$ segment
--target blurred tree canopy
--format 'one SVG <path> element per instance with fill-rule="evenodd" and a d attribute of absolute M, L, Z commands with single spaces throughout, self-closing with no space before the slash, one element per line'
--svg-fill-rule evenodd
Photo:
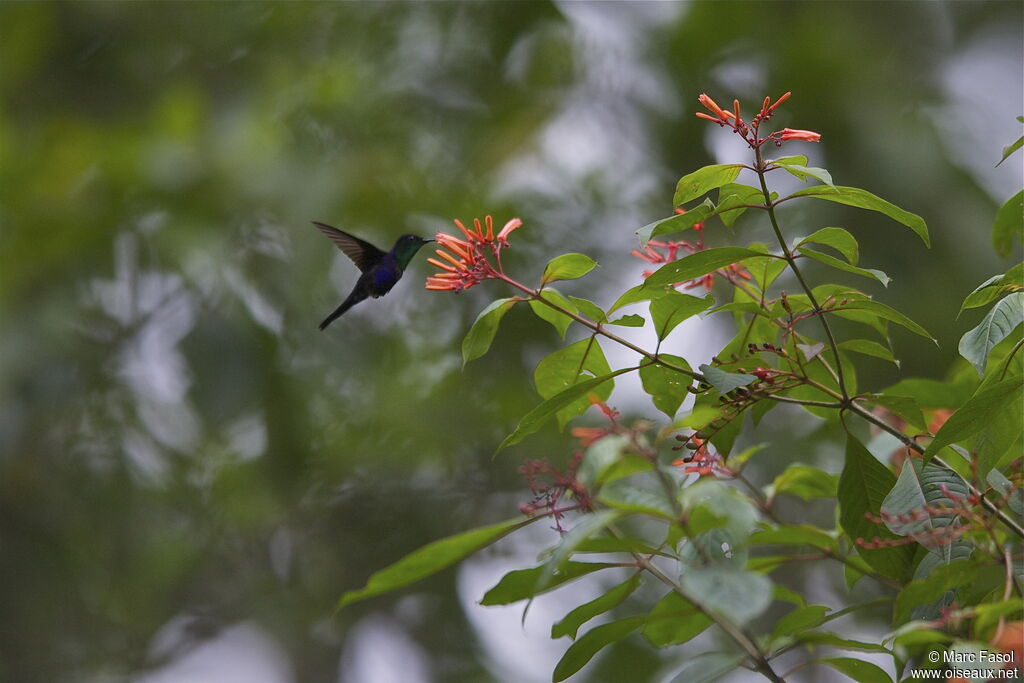
<path fill-rule="evenodd" d="M 458 341 L 483 305 L 503 293 L 482 287 L 457 297 L 423 291 L 421 258 L 388 298 L 364 303 L 323 334 L 315 328 L 354 282 L 354 269 L 308 223 L 325 220 L 383 246 L 405 231 L 427 235 L 474 216 L 523 217 L 508 267 L 532 278 L 560 251 L 585 251 L 625 282 L 641 277 L 628 255 L 637 227 L 671 213 L 671 191 L 678 176 L 735 148 L 693 116 L 699 92 L 752 103 L 793 90 L 783 125 L 820 131 L 824 141 L 808 153 L 841 184 L 864 186 L 927 218 L 935 239 L 929 253 L 904 232 L 890 235 L 884 218 L 855 218 L 868 259 L 895 277 L 884 296 L 940 337 L 938 349 L 905 338 L 903 376 L 942 377 L 956 356 L 956 339 L 978 321 L 935 303 L 937 294 L 955 301 L 1004 266 L 987 242 L 994 211 L 1021 184 L 1020 158 L 993 170 L 1001 148 L 1019 135 L 1024 9 L 1019 2 L 747 3 L 24 3 L 0 6 L 0 605 L 0 678 L 13 681 L 110 680 L 162 667 L 234 623 L 257 623 L 283 650 L 288 680 L 343 680 L 352 655 L 343 645 L 360 619 L 397 612 L 401 598 L 380 599 L 332 617 L 336 597 L 412 548 L 485 519 L 510 518 L 525 495 L 514 471 L 522 457 L 565 458 L 568 438 L 552 429 L 527 446 L 490 457 L 515 419 L 537 401 L 528 377 L 554 332 L 528 315 L 510 315 L 490 356 L 462 369 Z M 447 574 L 415 589 L 419 601 L 400 620 L 424 655 L 431 681 L 525 680 L 484 647 Z M 657 653 L 621 646 L 579 678 L 598 681 L 656 674 Z M 793 224 L 838 224 L 854 215 L 832 206 L 792 216 Z M 780 447 L 786 458 L 814 459 L 815 440 Z M 900 376 L 880 363 L 863 383 L 885 385 Z"/>

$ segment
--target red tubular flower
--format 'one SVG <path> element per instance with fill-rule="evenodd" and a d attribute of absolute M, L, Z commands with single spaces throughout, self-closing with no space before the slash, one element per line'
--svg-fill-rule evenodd
<path fill-rule="evenodd" d="M 731 114 L 720 107 L 706 94 L 703 93 L 699 95 L 698 100 L 703 106 L 714 113 L 719 118 L 715 119 L 713 118 L 710 120 L 717 120 L 728 124 Z M 701 118 L 710 118 L 706 114 Z"/>
<path fill-rule="evenodd" d="M 495 237 L 492 217 L 487 215 L 483 223 L 478 219 L 474 219 L 473 228 L 468 228 L 457 218 L 454 222 L 466 239 L 443 233 L 436 233 L 435 238 L 441 248 L 435 252 L 439 258 L 427 258 L 429 263 L 442 271 L 426 279 L 426 289 L 431 290 L 458 292 L 470 288 L 483 280 L 497 278 L 501 273 L 499 252 L 509 246 L 508 235 L 523 224 L 520 218 L 514 218 L 508 221 L 500 232 Z M 488 258 L 488 254 L 492 257 L 497 267 Z"/>
<path fill-rule="evenodd" d="M 777 133 L 781 141 L 798 140 L 812 142 L 819 142 L 822 134 L 811 131 L 798 129 L 785 128 Z"/>

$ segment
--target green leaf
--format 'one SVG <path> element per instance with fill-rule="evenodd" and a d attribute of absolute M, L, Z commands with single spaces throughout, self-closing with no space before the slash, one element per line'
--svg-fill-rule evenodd
<path fill-rule="evenodd" d="M 739 653 L 719 652 L 703 652 L 689 659 L 684 666 L 669 683 L 712 683 L 719 680 L 724 676 L 737 668 L 744 659 L 744 655 Z"/>
<path fill-rule="evenodd" d="M 1002 163 L 1012 154 L 1023 146 L 1024 146 L 1024 136 L 1018 138 L 1018 140 L 1003 148 L 1001 158 L 996 166 L 998 166 Z"/>
<path fill-rule="evenodd" d="M 534 521 L 530 519 L 525 520 L 520 518 L 470 530 L 429 544 L 407 555 L 393 564 L 374 573 L 362 589 L 346 592 L 338 602 L 337 608 L 340 609 L 351 603 L 389 592 L 401 588 L 432 575 L 446 568 L 481 549 L 490 545 L 510 533 Z"/>
<path fill-rule="evenodd" d="M 541 428 L 562 409 L 570 405 L 575 401 L 597 391 L 600 386 L 617 376 L 631 371 L 636 368 L 624 368 L 602 376 L 581 382 L 572 386 L 538 405 L 520 420 L 514 431 L 502 441 L 497 450 L 500 451 L 509 446 L 517 443 L 527 436 L 536 432 Z"/>
<path fill-rule="evenodd" d="M 859 258 L 859 245 L 853 235 L 844 229 L 836 227 L 827 227 L 816 231 L 799 242 L 797 247 L 807 243 L 815 243 L 831 247 L 841 253 L 851 265 L 857 265 Z"/>
<path fill-rule="evenodd" d="M 700 600 L 701 605 L 741 626 L 761 614 L 772 602 L 773 584 L 767 577 L 735 566 L 716 564 L 708 567 L 695 566 L 685 567 L 680 577 L 680 584 L 686 593 Z"/>
<path fill-rule="evenodd" d="M 678 181 L 673 200 L 673 206 L 680 206 L 714 189 L 719 188 L 735 180 L 742 168 L 742 164 L 722 164 L 705 166 L 683 177 Z"/>
<path fill-rule="evenodd" d="M 663 493 L 652 490 L 617 484 L 604 487 L 597 498 L 601 503 L 609 507 L 626 512 L 643 514 L 673 522 L 677 521 L 675 512 L 669 500 L 666 499 Z"/>
<path fill-rule="evenodd" d="M 560 585 L 599 570 L 620 566 L 617 564 L 568 562 L 556 571 L 546 587 L 542 590 L 537 590 L 538 581 L 544 571 L 544 566 L 512 571 L 508 573 L 481 598 L 480 604 L 486 606 L 508 604 L 530 598 L 553 589 Z"/>
<path fill-rule="evenodd" d="M 998 211 L 995 220 L 992 233 L 993 246 L 1000 256 L 1006 257 L 1011 254 L 1015 237 L 1019 240 L 1024 241 L 1024 189 L 1009 199 Z"/>
<path fill-rule="evenodd" d="M 764 200 L 762 190 L 748 185 L 730 183 L 721 187 L 719 193 L 719 201 L 716 208 L 716 212 L 724 225 L 731 228 L 739 216 L 747 210 L 744 205 L 762 205 Z"/>
<path fill-rule="evenodd" d="M 1018 263 L 1003 274 L 993 276 L 980 285 L 965 298 L 958 315 L 967 309 L 983 306 L 1000 297 L 1013 291 L 1019 291 L 1024 288 L 1024 263 Z"/>
<path fill-rule="evenodd" d="M 610 373 L 610 368 L 600 345 L 594 337 L 588 337 L 552 353 L 540 361 L 534 372 L 534 380 L 537 391 L 545 399 L 551 399 L 582 381 Z M 567 422 L 587 409 L 590 404 L 586 394 L 558 409 L 557 414 L 560 429 L 564 427 Z M 610 383 L 594 391 L 602 400 L 607 399 L 611 392 L 612 387 Z"/>
<path fill-rule="evenodd" d="M 566 679 L 576 673 L 596 655 L 603 648 L 626 637 L 639 628 L 644 624 L 645 617 L 637 616 L 623 619 L 598 626 L 592 629 L 573 643 L 567 650 L 561 659 L 556 665 L 553 672 L 553 681 L 557 683 Z"/>
<path fill-rule="evenodd" d="M 966 482 L 955 472 L 933 465 L 922 466 L 918 459 L 907 459 L 902 469 L 896 483 L 883 502 L 881 508 L 887 529 L 900 536 L 911 536 L 931 552 L 945 558 L 950 545 L 929 539 L 935 538 L 930 534 L 936 534 L 956 520 L 954 515 L 923 514 L 926 507 L 950 507 L 955 503 L 948 499 L 941 488 L 946 487 L 953 494 L 966 498 L 969 493 Z"/>
<path fill-rule="evenodd" d="M 1016 292 L 998 301 L 984 318 L 978 326 L 964 334 L 959 343 L 958 352 L 973 365 L 980 376 L 983 376 L 989 353 L 1000 342 L 1011 334 L 1024 320 L 1024 292 Z"/>
<path fill-rule="evenodd" d="M 874 341 L 859 339 L 854 339 L 841 342 L 837 345 L 841 350 L 858 353 L 888 361 L 893 363 L 899 368 L 899 362 L 894 357 L 891 350 Z"/>
<path fill-rule="evenodd" d="M 706 616 L 690 602 L 675 592 L 670 592 L 659 601 L 648 615 L 642 634 L 656 647 L 663 647 L 685 643 L 700 634 L 713 623 L 712 619 Z"/>
<path fill-rule="evenodd" d="M 608 434 L 590 445 L 586 450 L 578 472 L 578 480 L 591 491 L 606 483 L 606 476 L 622 459 L 630 444 L 628 437 L 621 434 Z"/>
<path fill-rule="evenodd" d="M 906 584 L 896 597 L 894 608 L 894 623 L 904 623 L 909 617 L 913 609 L 941 598 L 945 594 L 973 581 L 981 568 L 977 563 L 967 560 L 961 560 L 937 566 L 925 577 L 916 579 Z"/>
<path fill-rule="evenodd" d="M 725 395 L 739 387 L 748 385 L 757 380 L 756 376 L 743 373 L 728 373 L 716 367 L 705 365 L 700 365 L 699 369 L 709 384 L 715 387 L 721 395 Z"/>
<path fill-rule="evenodd" d="M 646 246 L 650 240 L 661 235 L 677 232 L 688 229 L 696 224 L 704 221 L 715 214 L 715 207 L 708 199 L 705 202 L 689 210 L 683 214 L 677 214 L 670 217 L 658 220 L 644 226 L 636 231 L 642 247 Z"/>
<path fill-rule="evenodd" d="M 663 296 L 653 300 L 650 305 L 650 313 L 659 340 L 664 340 L 677 325 L 687 319 L 711 307 L 714 303 L 714 299 L 711 295 L 701 298 L 673 291 L 669 291 Z"/>
<path fill-rule="evenodd" d="M 579 520 L 571 530 L 562 535 L 559 543 L 555 548 L 537 580 L 534 591 L 543 592 L 550 585 L 558 571 L 566 565 L 569 559 L 578 546 L 596 534 L 603 532 L 607 527 L 628 514 L 622 511 L 605 509 L 586 515 Z"/>
<path fill-rule="evenodd" d="M 950 444 L 959 442 L 980 432 L 995 419 L 995 415 L 1004 410 L 1009 404 L 1011 411 L 1019 399 L 1024 380 L 1020 377 L 1011 377 L 1003 380 L 982 385 L 966 403 L 950 416 L 937 433 L 923 455 L 923 461 L 927 462 L 944 447 Z"/>
<path fill-rule="evenodd" d="M 529 304 L 531 309 L 537 316 L 551 324 L 556 330 L 560 337 L 564 339 L 566 331 L 574 320 L 568 315 L 537 300 L 530 300 Z M 541 290 L 539 294 L 543 299 L 574 313 L 577 311 L 576 306 L 557 291 L 551 288 L 546 288 Z"/>
<path fill-rule="evenodd" d="M 656 299 L 667 294 L 670 289 L 664 286 L 650 286 L 645 283 L 629 289 L 620 296 L 608 311 L 609 315 L 621 307 L 634 303 Z"/>
<path fill-rule="evenodd" d="M 559 621 L 552 626 L 551 638 L 556 639 L 565 636 L 575 639 L 579 628 L 589 620 L 614 608 L 623 602 L 627 597 L 633 593 L 640 584 L 640 574 L 633 574 L 629 579 L 609 590 L 597 598 L 575 608 Z"/>
<path fill-rule="evenodd" d="M 883 525 L 865 519 L 865 513 L 878 515 L 885 497 L 896 483 L 896 477 L 883 465 L 853 436 L 847 437 L 846 460 L 839 482 L 838 497 L 840 508 L 840 524 L 848 536 L 854 540 L 860 538 L 870 542 L 874 537 L 886 538 L 899 538 Z M 909 575 L 914 552 L 910 545 L 876 549 L 858 548 L 858 552 L 868 564 L 881 574 L 900 580 Z"/>
<path fill-rule="evenodd" d="M 756 531 L 749 536 L 749 543 L 756 545 L 806 545 L 827 550 L 835 550 L 838 546 L 837 541 L 829 532 L 809 525 L 785 525 L 774 528 L 767 528 Z"/>
<path fill-rule="evenodd" d="M 884 390 L 883 394 L 887 395 L 906 396 L 912 397 L 922 409 L 929 410 L 944 408 L 950 409 L 959 407 L 969 399 L 976 386 L 967 386 L 961 383 L 957 383 L 926 379 L 910 378 L 901 381 Z"/>
<path fill-rule="evenodd" d="M 783 636 L 787 636 L 819 625 L 824 621 L 824 617 L 832 610 L 828 607 L 821 605 L 811 605 L 795 609 L 778 620 L 772 632 L 772 640 L 777 639 Z"/>
<path fill-rule="evenodd" d="M 1013 514 L 1020 518 L 1024 518 L 1024 490 L 1015 487 L 1009 479 L 999 470 L 993 469 L 988 474 L 986 478 L 987 483 L 1001 496 L 1007 499 L 1007 505 Z"/>
<path fill-rule="evenodd" d="M 608 322 L 608 324 L 629 327 L 643 327 L 647 321 L 642 316 L 635 314 L 630 314 Z"/>
<path fill-rule="evenodd" d="M 605 312 L 596 304 L 586 299 L 572 296 L 568 297 L 576 307 L 578 311 L 586 317 L 595 322 L 604 322 L 606 318 Z"/>
<path fill-rule="evenodd" d="M 873 300 L 858 292 L 851 292 L 846 304 L 840 304 L 828 311 L 833 314 L 859 321 L 857 316 L 851 316 L 848 312 L 866 311 L 880 318 L 894 322 L 916 334 L 934 342 L 935 340 L 924 328 L 903 314 L 882 303 Z"/>
<path fill-rule="evenodd" d="M 820 662 L 828 665 L 860 683 L 892 683 L 892 679 L 883 669 L 872 663 L 859 659 L 838 657 L 819 660 Z"/>
<path fill-rule="evenodd" d="M 796 639 L 802 642 L 826 645 L 844 649 L 858 650 L 892 654 L 890 650 L 879 644 L 843 638 L 829 631 L 808 631 L 797 635 Z"/>
<path fill-rule="evenodd" d="M 498 329 L 502 317 L 517 303 L 518 299 L 514 298 L 505 298 L 494 301 L 479 314 L 462 343 L 463 365 L 485 354 L 489 348 Z"/>
<path fill-rule="evenodd" d="M 904 419 L 911 425 L 923 431 L 928 431 L 928 425 L 915 399 L 911 397 L 885 394 L 870 394 L 863 397 L 870 403 L 882 407 Z"/>
<path fill-rule="evenodd" d="M 776 477 L 771 487 L 772 495 L 785 493 L 799 497 L 804 500 L 809 500 L 813 498 L 830 498 L 836 496 L 838 483 L 838 479 L 836 475 L 829 474 L 818 468 L 799 464 L 793 464 Z"/>
<path fill-rule="evenodd" d="M 769 258 L 771 256 L 751 249 L 738 247 L 722 247 L 700 251 L 678 260 L 667 263 L 649 276 L 645 282 L 645 286 L 650 287 L 673 285 L 699 277 L 748 258 Z"/>
<path fill-rule="evenodd" d="M 552 259 L 545 268 L 541 282 L 542 286 L 548 283 L 560 280 L 567 280 L 579 278 L 585 275 L 598 265 L 592 258 L 580 253 L 567 253 Z"/>
<path fill-rule="evenodd" d="M 687 393 L 687 388 L 693 381 L 689 376 L 658 363 L 641 366 L 639 372 L 644 391 L 650 395 L 655 408 L 666 414 L 670 419 L 674 417 Z M 685 359 L 667 354 L 659 354 L 660 358 L 673 365 L 689 369 L 689 365 Z"/>
<path fill-rule="evenodd" d="M 883 271 L 872 269 L 867 269 L 848 264 L 841 260 L 828 255 L 806 247 L 800 247 L 796 250 L 801 254 L 833 268 L 845 272 L 871 278 L 876 280 L 886 287 L 891 280 Z"/>
<path fill-rule="evenodd" d="M 804 164 L 796 163 L 786 160 L 780 160 L 773 162 L 775 166 L 780 167 L 804 182 L 809 177 L 814 178 L 831 187 L 835 187 L 834 186 L 831 176 L 825 169 L 814 167 L 808 167 Z"/>
<path fill-rule="evenodd" d="M 923 240 L 926 246 L 930 246 L 930 239 L 925 221 L 918 215 L 908 212 L 871 193 L 859 188 L 839 186 L 813 186 L 795 192 L 787 198 L 804 197 L 812 197 L 851 206 L 879 212 L 908 227 Z"/>
<path fill-rule="evenodd" d="M 624 536 L 625 537 L 608 537 L 590 538 L 579 545 L 576 551 L 578 553 L 636 553 L 652 555 L 660 555 L 666 557 L 672 557 L 671 553 L 656 548 L 638 539 Z"/>

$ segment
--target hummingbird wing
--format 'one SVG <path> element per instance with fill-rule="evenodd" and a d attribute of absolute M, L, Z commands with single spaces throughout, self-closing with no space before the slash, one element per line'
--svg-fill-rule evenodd
<path fill-rule="evenodd" d="M 384 257 L 385 253 L 373 245 L 352 235 L 320 222 L 313 221 L 314 225 L 336 245 L 363 272 L 375 265 Z"/>

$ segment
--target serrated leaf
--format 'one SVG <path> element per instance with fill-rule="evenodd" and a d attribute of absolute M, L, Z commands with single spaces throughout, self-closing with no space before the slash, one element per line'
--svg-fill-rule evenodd
<path fill-rule="evenodd" d="M 617 376 L 631 371 L 636 368 L 624 368 L 602 376 L 581 382 L 572 386 L 538 405 L 520 420 L 514 431 L 502 441 L 497 450 L 500 451 L 509 446 L 519 442 L 524 438 L 540 429 L 562 409 L 570 405 L 575 401 L 594 392 L 602 385 Z"/>
<path fill-rule="evenodd" d="M 512 298 L 505 298 L 494 301 L 479 314 L 462 343 L 463 365 L 485 354 L 489 348 L 500 325 L 501 318 L 517 303 L 518 299 Z"/>
<path fill-rule="evenodd" d="M 718 391 L 720 395 L 725 395 L 739 387 L 745 386 L 757 380 L 756 376 L 743 373 L 730 373 L 709 365 L 700 365 L 699 369 L 709 384 L 710 384 Z"/>
<path fill-rule="evenodd" d="M 1009 199 L 998 211 L 993 227 L 992 235 L 993 247 L 1000 256 L 1006 257 L 1011 254 L 1015 237 L 1019 241 L 1024 241 L 1024 189 Z"/>
<path fill-rule="evenodd" d="M 815 243 L 831 247 L 841 253 L 851 265 L 857 265 L 859 258 L 859 244 L 852 234 L 844 229 L 836 227 L 827 227 L 818 230 L 800 241 L 797 246 L 809 243 Z"/>
<path fill-rule="evenodd" d="M 838 493 L 841 526 L 848 536 L 854 540 L 860 538 L 870 542 L 874 537 L 894 539 L 899 537 L 882 525 L 866 519 L 865 514 L 870 513 L 877 516 L 886 496 L 896 483 L 896 477 L 869 452 L 857 439 L 851 435 L 847 437 L 846 460 L 839 482 Z M 901 580 L 909 574 L 914 551 L 909 545 L 875 549 L 858 548 L 858 552 L 865 561 L 881 574 Z"/>
<path fill-rule="evenodd" d="M 537 591 L 537 583 L 544 570 L 543 566 L 512 571 L 508 573 L 484 595 L 480 602 L 484 606 L 508 604 L 531 598 L 553 589 L 562 584 L 603 569 L 621 566 L 613 563 L 592 563 L 568 562 L 556 572 L 544 590 Z"/>
<path fill-rule="evenodd" d="M 552 325 L 558 333 L 560 337 L 564 339 L 566 331 L 574 320 L 568 315 L 540 301 L 531 299 L 529 303 L 531 310 L 539 317 Z M 551 288 L 544 288 L 539 293 L 539 297 L 573 313 L 577 311 L 576 306 L 557 291 Z"/>
<path fill-rule="evenodd" d="M 407 555 L 393 564 L 374 573 L 362 589 L 346 592 L 337 603 L 338 610 L 352 603 L 399 589 L 434 574 L 536 520 L 517 518 L 512 520 L 474 529 L 433 542 Z"/>
<path fill-rule="evenodd" d="M 592 258 L 580 253 L 567 253 L 554 258 L 546 265 L 542 278 L 542 286 L 547 283 L 562 280 L 576 279 L 585 275 L 598 265 Z"/>
<path fill-rule="evenodd" d="M 1024 320 L 1024 292 L 1015 292 L 998 301 L 984 318 L 978 326 L 964 334 L 959 343 L 958 352 L 972 364 L 980 376 L 983 376 L 989 354 L 996 345 L 1011 334 Z"/>
<path fill-rule="evenodd" d="M 553 672 L 553 681 L 557 683 L 566 679 L 576 673 L 596 655 L 603 648 L 626 637 L 644 625 L 645 616 L 637 616 L 615 621 L 593 628 L 573 643 L 567 650 L 561 659 L 556 665 Z"/>
<path fill-rule="evenodd" d="M 596 599 L 578 606 L 552 626 L 551 638 L 556 639 L 565 636 L 575 639 L 579 628 L 588 621 L 601 614 L 606 613 L 620 604 L 635 591 L 640 584 L 640 574 L 633 574 L 630 578 L 604 593 Z"/>
<path fill-rule="evenodd" d="M 608 322 L 608 324 L 629 327 L 643 327 L 646 322 L 645 318 L 637 314 L 630 314 Z"/>
<path fill-rule="evenodd" d="M 706 249 L 666 264 L 650 275 L 645 282 L 646 287 L 655 287 L 676 284 L 697 278 L 740 261 L 751 258 L 771 258 L 771 256 L 751 249 L 739 247 L 722 247 L 720 248 Z"/>
<path fill-rule="evenodd" d="M 892 683 L 892 679 L 883 669 L 872 663 L 859 659 L 839 657 L 818 660 L 841 672 L 859 683 Z"/>
<path fill-rule="evenodd" d="M 874 279 L 886 287 L 891 280 L 884 272 L 879 270 L 862 268 L 855 266 L 823 253 L 806 247 L 798 247 L 797 251 L 803 255 L 831 267 L 841 271 Z"/>
<path fill-rule="evenodd" d="M 722 164 L 705 166 L 692 173 L 682 177 L 677 184 L 673 199 L 673 206 L 680 206 L 714 189 L 720 188 L 736 179 L 743 166 L 739 164 Z"/>
<path fill-rule="evenodd" d="M 803 197 L 812 197 L 842 204 L 879 212 L 908 227 L 921 238 L 926 246 L 930 246 L 930 239 L 925 221 L 919 216 L 904 210 L 877 196 L 863 189 L 843 186 L 815 186 L 800 190 L 791 194 L 788 198 Z"/>
<path fill-rule="evenodd" d="M 598 305 L 586 299 L 572 296 L 568 297 L 580 313 L 595 322 L 604 322 L 606 319 L 606 314 Z"/>
<path fill-rule="evenodd" d="M 639 372 L 644 391 L 649 394 L 655 407 L 672 419 L 675 415 L 687 394 L 687 389 L 693 381 L 690 377 L 659 363 L 654 363 L 641 367 Z M 667 354 L 660 354 L 659 357 L 673 365 L 689 369 L 689 365 L 685 359 Z"/>
<path fill-rule="evenodd" d="M 1020 401 L 1020 394 L 1024 381 L 1021 377 L 1012 377 L 983 385 L 942 425 L 923 455 L 923 459 L 926 463 L 945 446 L 959 442 L 980 432 L 995 419 L 995 415 L 1010 406 L 1012 411 L 1015 400 Z"/>
<path fill-rule="evenodd" d="M 715 301 L 712 295 L 700 298 L 670 290 L 666 295 L 653 300 L 650 305 L 650 314 L 659 340 L 664 340 L 675 327 L 685 320 L 711 307 Z"/>
<path fill-rule="evenodd" d="M 713 623 L 712 619 L 706 616 L 691 603 L 677 593 L 671 591 L 655 605 L 647 616 L 643 634 L 655 647 L 663 647 L 685 643 L 700 634 Z"/>

